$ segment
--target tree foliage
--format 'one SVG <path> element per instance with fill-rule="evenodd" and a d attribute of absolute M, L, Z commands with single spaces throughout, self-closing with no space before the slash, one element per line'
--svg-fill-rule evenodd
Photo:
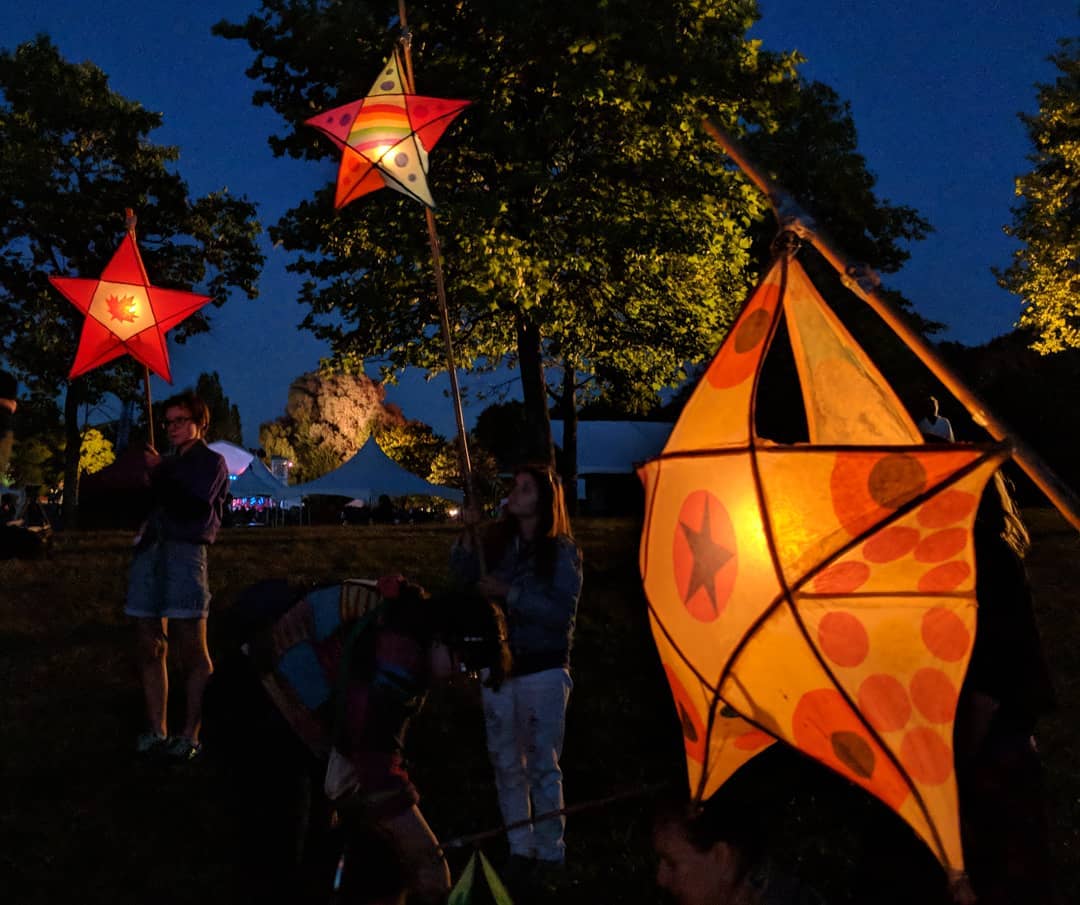
<path fill-rule="evenodd" d="M 196 383 L 195 392 L 208 406 L 210 417 L 206 438 L 208 442 L 221 440 L 242 446 L 242 426 L 238 407 L 230 402 L 223 390 L 218 372 L 200 374 Z"/>
<path fill-rule="evenodd" d="M 497 463 L 499 469 L 505 472 L 527 459 L 528 450 L 524 441 L 525 417 L 522 402 L 510 401 L 503 403 L 496 403 L 488 406 L 478 415 L 472 431 L 479 445 L 493 456 Z"/>
<path fill-rule="evenodd" d="M 80 448 L 80 473 L 94 474 L 114 462 L 116 457 L 113 445 L 97 428 L 86 428 L 82 434 Z"/>
<path fill-rule="evenodd" d="M 408 420 L 384 425 L 377 432 L 376 438 L 380 448 L 386 455 L 408 471 L 430 481 L 432 465 L 436 458 L 447 445 L 447 440 L 438 434 L 428 425 L 416 420 Z"/>
<path fill-rule="evenodd" d="M 868 263 L 893 268 L 904 258 L 899 244 L 926 229 L 912 211 L 876 201 L 864 160 L 853 153 L 854 130 L 839 100 L 798 80 L 795 56 L 766 53 L 745 35 L 757 14 L 755 3 L 744 0 L 616 0 L 599 4 L 556 1 L 432 0 L 411 9 L 418 92 L 469 98 L 475 102 L 433 153 L 431 182 L 437 198 L 457 357 L 465 368 L 486 368 L 505 361 L 520 366 L 528 425 L 548 420 L 543 367 L 558 365 L 575 391 L 580 374 L 595 393 L 614 395 L 625 408 L 644 408 L 715 349 L 755 276 L 754 246 L 765 201 L 704 135 L 699 122 L 705 112 L 735 132 L 781 133 L 789 116 L 792 141 L 812 132 L 813 112 L 825 110 L 835 130 L 819 129 L 815 136 L 854 182 L 843 197 L 856 197 L 877 216 L 857 226 L 870 237 Z M 443 366 L 441 341 L 436 330 L 427 240 L 420 211 L 393 192 L 375 193 L 331 216 L 331 186 L 288 212 L 271 232 L 295 256 L 292 268 L 306 277 L 300 300 L 311 309 L 303 324 L 330 345 L 336 358 L 351 365 L 378 356 L 389 371 L 411 364 L 435 370 Z M 247 74 L 261 84 L 253 98 L 282 114 L 287 128 L 270 142 L 276 153 L 314 160 L 337 160 L 333 145 L 299 124 L 314 113 L 363 96 L 394 43 L 381 4 L 269 0 L 243 23 L 218 23 L 218 34 L 247 42 L 257 55 Z"/>
<path fill-rule="evenodd" d="M 0 296 L 0 352 L 30 391 L 56 396 L 66 392 L 67 474 L 70 487 L 76 485 L 79 442 L 76 407 L 112 391 L 124 399 L 139 391 L 138 372 L 130 360 L 96 370 L 68 384 L 66 377 L 81 331 L 84 315 L 48 286 L 48 275 L 98 276 L 123 236 L 125 207 L 137 212 L 140 245 L 148 272 L 156 285 L 187 289 L 197 285 L 221 305 L 235 288 L 255 298 L 255 282 L 263 259 L 255 244 L 259 231 L 253 205 L 222 190 L 194 199 L 176 169 L 177 148 L 152 144 L 147 136 L 162 124 L 162 116 L 111 90 L 106 74 L 90 62 L 70 63 L 45 36 L 0 53 Z M 179 341 L 209 328 L 209 318 L 201 311 L 185 320 L 170 334 Z M 65 507 L 74 502 L 74 493 L 65 498 Z"/>
<path fill-rule="evenodd" d="M 404 417 L 396 406 L 384 403 L 385 391 L 383 386 L 363 374 L 323 371 L 302 375 L 290 385 L 284 416 L 260 426 L 260 443 L 268 457 L 282 456 L 294 462 L 291 476 L 298 482 L 312 480 L 341 465 L 358 452 L 372 432 L 404 423 Z"/>
<path fill-rule="evenodd" d="M 16 486 L 28 485 L 55 488 L 62 483 L 65 444 L 64 427 L 61 413 L 55 400 L 49 396 L 34 394 L 20 401 L 17 414 L 16 435 L 10 467 L 12 484 Z"/>
<path fill-rule="evenodd" d="M 530 327 L 554 359 L 574 358 L 583 369 L 608 364 L 653 389 L 682 377 L 682 363 L 712 349 L 748 285 L 748 224 L 761 210 L 761 201 L 702 138 L 697 122 L 703 109 L 719 110 L 730 120 L 753 107 L 763 80 L 781 76 L 789 65 L 742 39 L 754 8 L 745 2 L 611 3 L 602 6 L 567 2 L 457 3 L 440 0 L 413 9 L 419 91 L 474 99 L 463 125 L 447 136 L 433 157 L 433 189 L 438 199 L 450 295 L 456 307 L 455 350 L 465 367 L 484 367 L 520 355 L 519 328 Z M 440 339 L 426 327 L 434 322 L 428 249 L 420 211 L 389 193 L 373 196 L 330 217 L 330 186 L 316 200 L 301 203 L 280 221 L 273 237 L 298 254 L 293 268 L 308 276 L 300 299 L 312 309 L 304 324 L 329 343 L 343 362 L 379 355 L 391 369 L 409 364 L 442 368 Z M 271 143 L 277 152 L 315 159 L 334 158 L 335 148 L 296 124 L 313 113 L 367 93 L 371 76 L 393 48 L 393 36 L 379 19 L 380 4 L 272 2 L 242 25 L 218 25 L 219 34 L 248 41 L 258 56 L 248 73 L 265 85 L 254 96 L 283 115 L 291 128 Z"/>
<path fill-rule="evenodd" d="M 1062 40 L 1059 51 L 1050 58 L 1061 73 L 1053 83 L 1038 85 L 1039 113 L 1021 116 L 1035 150 L 1028 156 L 1034 168 L 1016 180 L 1016 192 L 1023 200 L 1013 210 L 1013 223 L 1004 231 L 1022 242 L 1009 268 L 997 274 L 1000 284 L 1021 297 L 1024 307 L 1018 324 L 1033 331 L 1032 347 L 1042 353 L 1058 352 L 1068 348 L 1080 348 L 1080 39 Z"/>

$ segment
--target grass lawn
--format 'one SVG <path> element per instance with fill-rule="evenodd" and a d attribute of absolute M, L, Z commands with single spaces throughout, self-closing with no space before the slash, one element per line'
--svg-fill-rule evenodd
<path fill-rule="evenodd" d="M 130 657 L 132 637 L 120 611 L 130 553 L 130 535 L 106 532 L 59 535 L 48 562 L 0 562 L 0 652 L 3 802 L 0 812 L 0 888 L 4 901 L 15 903 L 246 903 L 253 883 L 235 855 L 250 827 L 235 806 L 212 749 L 199 767 L 179 772 L 137 769 L 129 752 L 140 726 L 141 698 Z M 574 656 L 574 679 L 564 756 L 568 805 L 683 778 L 681 739 L 647 628 L 637 568 L 637 527 L 629 521 L 583 520 L 576 526 L 585 552 L 585 584 Z M 1080 891 L 1080 775 L 1076 728 L 1080 723 L 1080 614 L 1073 601 L 1080 582 L 1079 538 L 1054 512 L 1033 509 L 1027 513 L 1036 541 L 1029 563 L 1044 640 L 1059 692 L 1059 708 L 1042 729 L 1052 834 L 1060 885 L 1068 902 Z M 229 530 L 210 553 L 216 613 L 228 607 L 242 588 L 264 577 L 321 582 L 399 571 L 436 590 L 446 582 L 444 565 L 454 529 L 442 526 Z M 865 795 L 796 758 L 780 756 L 755 778 L 762 808 L 774 808 L 776 850 L 838 903 L 864 901 L 868 845 L 891 834 L 891 823 Z M 499 820 L 485 752 L 477 688 L 465 684 L 436 691 L 409 734 L 410 771 L 422 794 L 425 814 L 443 840 L 495 827 Z M 565 904 L 657 902 L 648 837 L 649 803 L 640 797 L 573 815 L 568 827 L 569 877 L 559 897 Z M 905 872 L 930 871 L 918 846 L 901 846 L 892 860 Z M 498 859 L 502 842 L 483 842 L 484 851 Z M 464 851 L 450 859 L 460 869 Z M 217 641 L 211 615 L 212 650 Z"/>

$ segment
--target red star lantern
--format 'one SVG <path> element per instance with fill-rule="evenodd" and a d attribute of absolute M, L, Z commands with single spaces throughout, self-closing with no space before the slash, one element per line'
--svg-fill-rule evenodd
<path fill-rule="evenodd" d="M 63 277 L 48 277 L 53 286 L 86 315 L 75 360 L 69 375 L 72 379 L 127 353 L 168 382 L 172 382 L 165 336 L 166 332 L 211 300 L 210 296 L 151 286 L 133 234 L 130 230 L 98 279 Z"/>
<path fill-rule="evenodd" d="M 427 186 L 428 154 L 452 121 L 471 102 L 419 96 L 407 91 L 396 54 L 387 63 L 365 98 L 320 114 L 304 122 L 326 134 L 342 151 L 334 208 L 339 208 L 365 194 L 387 186 L 434 208 L 435 204 Z"/>

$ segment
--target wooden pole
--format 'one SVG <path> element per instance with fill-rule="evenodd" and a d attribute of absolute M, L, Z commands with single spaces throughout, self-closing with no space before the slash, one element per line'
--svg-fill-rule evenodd
<path fill-rule="evenodd" d="M 466 505 L 475 504 L 476 500 L 469 452 L 456 367 L 442 265 L 440 244 L 433 210 L 425 205 L 425 212 L 434 273 L 441 329 L 444 342 L 446 360 L 451 386 L 451 399 L 455 416 L 460 465 L 462 472 Z M 401 42 L 407 82 L 406 88 L 409 93 L 416 93 L 411 54 L 411 36 L 407 24 L 405 0 L 398 0 L 399 20 L 402 36 Z"/>
<path fill-rule="evenodd" d="M 451 400 L 454 411 L 457 431 L 457 444 L 465 498 L 464 509 L 469 510 L 478 505 L 476 497 L 456 366 L 442 264 L 441 248 L 433 210 L 425 204 L 425 215 L 433 266 L 441 329 L 447 366 L 451 387 Z M 405 0 L 398 0 L 399 24 L 401 31 L 402 56 L 405 64 L 406 88 L 409 93 L 415 94 L 415 83 L 411 52 L 411 33 L 408 29 Z M 477 524 L 466 524 L 466 530 L 479 562 L 481 574 L 486 574 L 486 562 Z"/>
<path fill-rule="evenodd" d="M 151 448 L 155 448 L 155 433 L 154 429 L 149 369 L 144 365 L 143 369 L 144 381 L 144 396 L 146 409 L 147 441 Z M 136 240 L 136 232 L 137 218 L 132 208 L 125 208 L 125 226 L 134 243 Z M 148 284 L 149 280 L 141 261 L 137 256 L 141 268 L 143 281 Z"/>
<path fill-rule="evenodd" d="M 1010 442 L 1016 462 L 1072 525 L 1080 531 L 1080 499 L 1053 471 L 1038 454 L 992 413 L 986 405 L 942 360 L 930 344 L 910 326 L 885 298 L 876 291 L 876 276 L 868 268 L 847 260 L 824 235 L 812 219 L 785 191 L 754 165 L 740 145 L 706 117 L 703 127 L 743 171 L 767 196 L 781 228 L 790 230 L 810 242 L 839 273 L 846 287 L 870 306 L 908 346 L 937 378 L 968 410 L 976 423 L 985 429 L 996 440 Z"/>

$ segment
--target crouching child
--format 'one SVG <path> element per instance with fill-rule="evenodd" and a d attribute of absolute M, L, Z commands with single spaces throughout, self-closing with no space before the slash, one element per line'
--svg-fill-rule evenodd
<path fill-rule="evenodd" d="M 406 770 L 404 748 L 408 725 L 421 708 L 432 683 L 469 671 L 491 670 L 489 682 L 498 683 L 510 669 L 506 629 L 501 609 L 481 598 L 461 596 L 434 598 L 399 575 L 372 581 L 352 581 L 302 592 L 287 607 L 267 594 L 246 604 L 251 612 L 262 610 L 262 627 L 242 631 L 249 638 L 241 644 L 249 668 L 257 673 L 263 694 L 310 755 L 308 765 L 299 772 L 322 777 L 321 790 L 311 781 L 295 836 L 297 848 L 310 850 L 297 858 L 318 876 L 317 885 L 330 886 L 325 855 L 336 857 L 325 831 L 329 811 L 346 827 L 368 823 L 381 829 L 399 850 L 408 878 L 411 902 L 443 902 L 450 888 L 450 875 L 436 837 L 419 809 L 419 795 Z"/>

